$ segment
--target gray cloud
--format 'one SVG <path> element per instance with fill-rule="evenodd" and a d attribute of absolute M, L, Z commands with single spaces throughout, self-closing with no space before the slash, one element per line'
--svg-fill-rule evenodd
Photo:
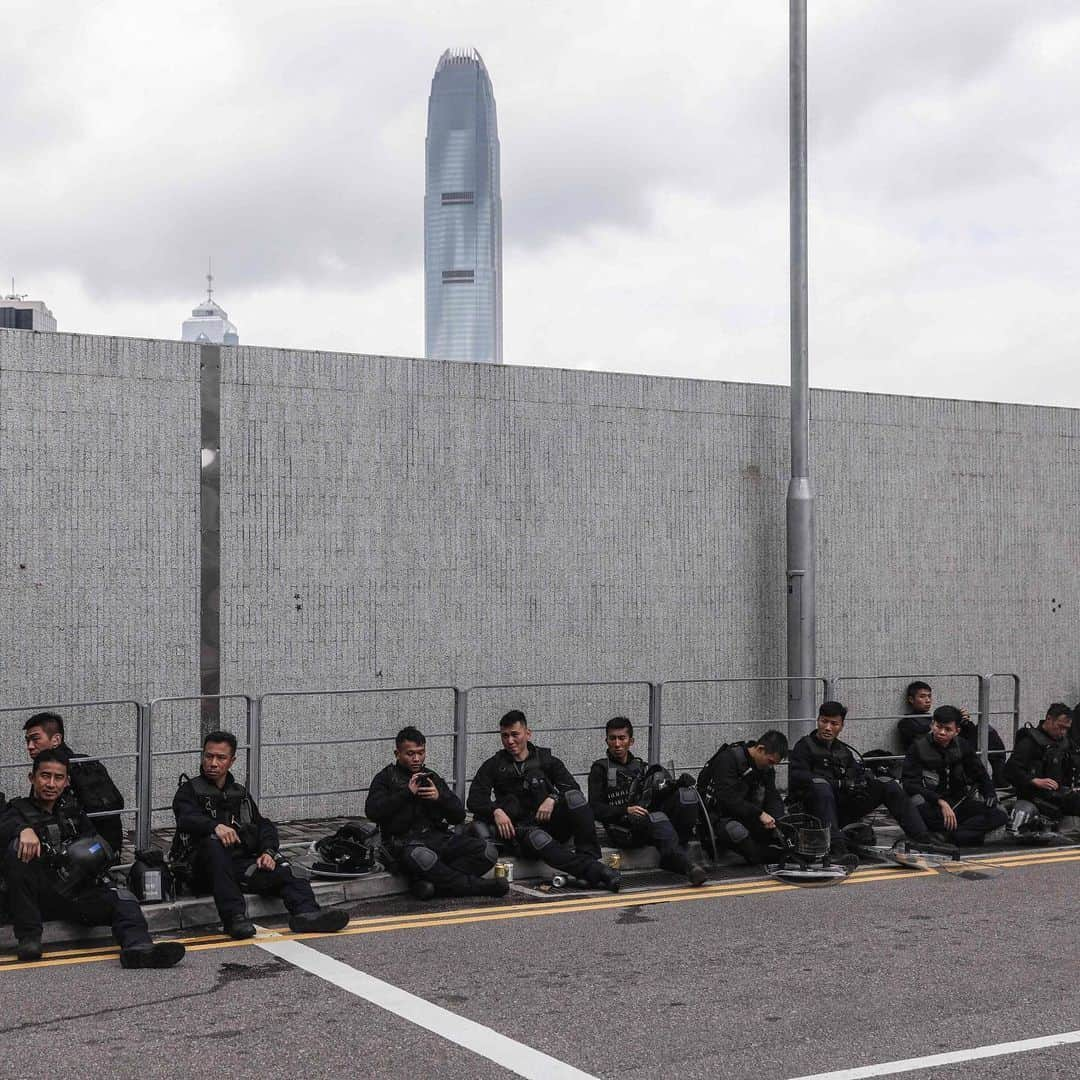
<path fill-rule="evenodd" d="M 389 320 L 410 309 L 422 255 L 423 144 L 428 87 L 436 60 L 445 46 L 474 44 L 483 52 L 495 84 L 503 149 L 504 230 L 509 314 L 529 325 L 527 362 L 560 362 L 568 339 L 602 304 L 598 293 L 576 305 L 574 274 L 604 275 L 600 257 L 632 262 L 632 275 L 610 275 L 655 304 L 654 322 L 675 309 L 683 324 L 651 328 L 620 315 L 620 297 L 589 346 L 655 365 L 664 348 L 711 357 L 721 343 L 760 358 L 784 354 L 787 167 L 787 5 L 687 2 L 663 12 L 634 3 L 420 3 L 195 3 L 182 10 L 109 0 L 96 6 L 21 4 L 8 21 L 17 30 L 0 42 L 0 120 L 7 135 L 0 198 L 21 211 L 5 220 L 2 273 L 72 276 L 105 305 L 152 304 L 196 291 L 205 256 L 212 253 L 229 296 L 333 293 L 368 298 L 395 280 L 410 281 L 387 309 Z M 823 369 L 861 373 L 856 337 L 873 339 L 880 355 L 904 364 L 934 335 L 958 348 L 977 338 L 988 355 L 1005 356 L 1031 342 L 1073 341 L 1050 307 L 1038 331 L 1026 317 L 1006 318 L 1010 295 L 1031 309 L 1080 275 L 1074 176 L 1078 172 L 1075 55 L 1080 25 L 1065 2 L 835 0 L 810 7 L 812 266 L 817 337 L 849 365 Z M 904 342 L 877 338 L 877 324 L 897 308 L 913 312 L 918 323 Z M 964 337 L 956 328 L 980 317 L 994 338 Z M 994 299 L 991 317 L 975 315 L 973 288 Z M 578 322 L 563 332 L 551 320 L 562 303 Z M 520 286 L 538 313 L 533 319 L 513 293 Z M 394 334 L 369 324 L 367 333 L 385 342 Z M 254 324 L 245 337 L 267 339 Z"/>

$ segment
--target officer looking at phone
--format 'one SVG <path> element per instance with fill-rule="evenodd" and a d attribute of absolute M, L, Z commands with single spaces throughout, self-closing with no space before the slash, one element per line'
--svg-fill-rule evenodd
<path fill-rule="evenodd" d="M 426 738 L 418 728 L 409 725 L 398 732 L 395 742 L 394 763 L 385 767 L 372 780 L 365 806 L 365 815 L 379 825 L 383 845 L 411 880 L 411 893 L 421 900 L 436 896 L 505 895 L 510 887 L 505 879 L 483 879 L 498 859 L 496 845 L 464 828 L 465 807 L 440 776 L 426 765 Z"/>

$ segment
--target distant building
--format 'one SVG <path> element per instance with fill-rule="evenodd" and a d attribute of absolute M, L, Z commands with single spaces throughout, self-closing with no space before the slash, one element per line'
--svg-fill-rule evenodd
<path fill-rule="evenodd" d="M 30 301 L 19 295 L 12 293 L 0 299 L 0 328 L 53 332 L 57 331 L 57 323 L 50 309 L 42 301 Z"/>
<path fill-rule="evenodd" d="M 440 58 L 431 85 L 426 146 L 425 235 L 425 356 L 445 360 L 502 363 L 502 256 L 500 158 L 495 101 L 491 81 L 479 53 L 474 50 L 447 50 Z"/>
<path fill-rule="evenodd" d="M 212 271 L 207 274 L 207 299 L 194 308 L 190 317 L 182 323 L 182 341 L 233 346 L 240 344 L 237 329 L 229 320 L 226 312 L 213 298 L 213 276 Z"/>

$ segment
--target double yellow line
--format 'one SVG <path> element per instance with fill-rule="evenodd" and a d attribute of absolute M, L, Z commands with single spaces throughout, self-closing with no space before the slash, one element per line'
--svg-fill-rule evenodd
<path fill-rule="evenodd" d="M 595 911 L 770 894 L 795 891 L 808 886 L 782 883 L 770 878 L 744 880 L 692 888 L 686 886 L 498 906 L 457 909 L 442 912 L 379 916 L 353 920 L 334 937 L 371 934 L 527 918 L 536 918 Z M 966 860 L 949 866 L 959 868 L 987 866 L 1002 869 L 1080 861 L 1080 848 L 1028 852 Z M 51 951 L 41 960 L 22 964 L 13 956 L 0 958 L 0 972 L 89 963 L 118 957 L 116 946 Z M 236 941 L 216 933 L 180 939 L 190 951 L 202 951 L 251 945 L 254 941 L 308 939 L 332 936 L 327 934 L 296 934 L 285 931 L 264 931 L 257 938 Z M 850 886 L 938 875 L 937 869 L 911 869 L 888 864 L 867 867 L 853 873 L 840 884 Z"/>

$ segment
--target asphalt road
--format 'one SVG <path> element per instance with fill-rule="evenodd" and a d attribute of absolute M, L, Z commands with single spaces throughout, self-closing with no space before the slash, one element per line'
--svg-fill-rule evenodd
<path fill-rule="evenodd" d="M 791 1078 L 1064 1032 L 1080 1027 L 1075 901 L 1080 852 L 1037 852 L 960 873 L 865 869 L 848 884 L 829 888 L 785 889 L 766 879 L 744 880 L 692 891 L 659 874 L 640 879 L 644 891 L 543 900 L 525 897 L 425 906 L 401 900 L 358 909 L 346 934 L 303 939 L 299 951 L 319 964 L 327 956 L 402 990 L 597 1077 Z M 178 968 L 165 972 L 123 972 L 108 951 L 52 956 L 52 964 L 25 967 L 0 957 L 0 1075 L 20 1079 L 62 1070 L 67 1076 L 174 1077 L 227 1068 L 231 1078 L 309 1076 L 486 1078 L 513 1076 L 504 1067 L 252 944 L 234 945 L 205 934 Z M 908 1072 L 907 1077 L 1074 1077 L 1080 1074 L 1080 1046 L 1075 1045 Z"/>

